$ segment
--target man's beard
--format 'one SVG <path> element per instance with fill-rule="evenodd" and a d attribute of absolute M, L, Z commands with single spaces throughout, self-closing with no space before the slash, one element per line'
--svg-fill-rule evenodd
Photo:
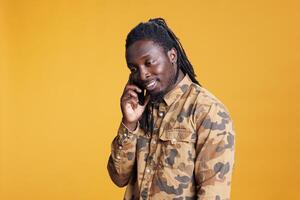
<path fill-rule="evenodd" d="M 179 75 L 179 69 L 177 69 L 176 74 L 173 75 L 168 82 L 168 87 L 166 89 L 155 94 L 150 94 L 150 101 L 153 103 L 158 103 L 163 101 L 163 96 L 164 98 L 165 94 L 167 94 L 176 83 Z"/>

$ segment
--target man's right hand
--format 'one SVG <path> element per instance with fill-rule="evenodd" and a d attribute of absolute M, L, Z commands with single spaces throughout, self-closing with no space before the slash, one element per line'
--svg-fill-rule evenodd
<path fill-rule="evenodd" d="M 135 85 L 128 83 L 127 84 L 124 89 L 123 93 L 121 97 L 121 108 L 123 116 L 122 121 L 126 127 L 130 129 L 132 131 L 136 129 L 138 120 L 140 119 L 144 111 L 146 106 L 150 100 L 150 96 L 148 94 L 145 98 L 145 101 L 143 105 L 139 104 L 138 97 L 138 93 L 143 92 L 140 88 Z"/>

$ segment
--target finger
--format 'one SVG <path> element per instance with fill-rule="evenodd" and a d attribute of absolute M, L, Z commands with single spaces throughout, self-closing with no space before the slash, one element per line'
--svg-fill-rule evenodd
<path fill-rule="evenodd" d="M 130 99 L 129 99 L 123 102 L 126 104 L 130 104 L 133 109 L 136 109 L 138 105 L 138 100 L 132 98 Z"/>
<path fill-rule="evenodd" d="M 129 84 L 125 86 L 124 91 L 125 92 L 128 90 L 134 90 L 139 93 L 142 92 L 141 88 L 138 87 L 138 86 L 131 84 Z"/>
<path fill-rule="evenodd" d="M 128 93 L 124 94 L 121 98 L 121 101 L 132 99 L 136 100 L 137 102 L 138 100 L 138 95 L 134 92 L 132 93 Z"/>
<path fill-rule="evenodd" d="M 130 96 L 129 94 L 128 96 L 124 96 L 121 100 L 121 103 L 125 103 L 132 100 L 133 101 L 138 103 L 139 102 L 138 98 Z"/>
<path fill-rule="evenodd" d="M 138 98 L 138 97 L 137 93 L 132 90 L 128 90 L 126 94 L 127 95 L 129 95 L 133 97 Z"/>

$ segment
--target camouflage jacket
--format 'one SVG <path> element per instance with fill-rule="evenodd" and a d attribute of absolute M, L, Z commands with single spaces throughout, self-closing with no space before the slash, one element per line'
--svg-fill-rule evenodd
<path fill-rule="evenodd" d="M 155 126 L 153 134 L 149 136 L 138 126 L 136 130 L 130 131 L 121 123 L 117 135 L 114 139 L 111 146 L 111 154 L 109 158 L 107 168 L 113 182 L 120 187 L 127 186 L 124 198 L 125 200 L 172 199 L 226 200 L 230 199 L 230 190 L 231 180 L 234 162 L 234 131 L 232 121 L 226 107 L 212 94 L 208 90 L 193 83 L 187 75 L 178 83 L 176 87 L 167 93 L 164 97 L 164 101 L 154 108 L 152 114 L 154 118 Z"/>

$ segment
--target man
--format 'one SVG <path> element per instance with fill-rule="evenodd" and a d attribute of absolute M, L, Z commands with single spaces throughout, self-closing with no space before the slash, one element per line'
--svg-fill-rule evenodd
<path fill-rule="evenodd" d="M 161 17 L 141 23 L 131 30 L 126 39 L 126 61 L 131 72 L 130 77 L 121 97 L 121 108 L 123 116 L 118 132 L 112 143 L 112 149 L 108 164 L 108 171 L 113 182 L 120 187 L 127 186 L 124 199 L 187 199 L 218 200 L 230 198 L 230 187 L 234 161 L 234 132 L 231 118 L 227 109 L 216 97 L 198 83 L 195 77 L 194 71 L 178 39 Z"/>

